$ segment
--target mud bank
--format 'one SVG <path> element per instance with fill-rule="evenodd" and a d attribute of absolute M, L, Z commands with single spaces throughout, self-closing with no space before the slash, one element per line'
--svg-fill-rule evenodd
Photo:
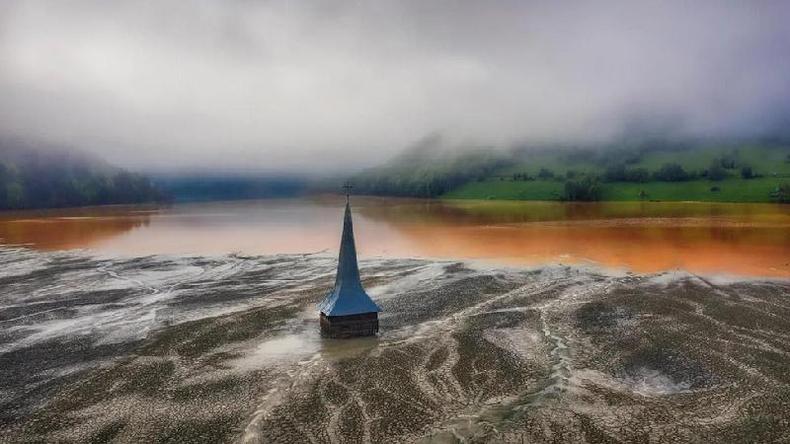
<path fill-rule="evenodd" d="M 374 260 L 361 262 L 366 287 L 383 309 L 379 339 L 320 340 L 314 305 L 332 285 L 335 261 L 324 255 L 110 258 L 78 253 L 48 253 L 0 248 L 0 441 L 159 442 L 455 442 L 459 440 L 507 442 L 611 442 L 788 441 L 790 435 L 790 282 L 711 279 L 683 273 L 634 275 L 560 266 L 531 269 L 498 269 L 466 263 L 407 260 Z"/>

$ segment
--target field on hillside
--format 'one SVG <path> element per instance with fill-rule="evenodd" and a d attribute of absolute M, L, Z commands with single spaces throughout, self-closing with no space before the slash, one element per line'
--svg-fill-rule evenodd
<path fill-rule="evenodd" d="M 554 180 L 539 180 L 527 182 L 498 178 L 490 178 L 483 181 L 468 183 L 443 195 L 442 198 L 457 199 L 496 199 L 519 200 L 557 200 L 561 197 L 564 185 L 564 181 Z"/>
<path fill-rule="evenodd" d="M 619 201 L 652 200 L 663 201 L 701 201 L 724 202 L 767 202 L 780 181 L 774 178 L 760 178 L 746 180 L 734 177 L 719 181 L 700 180 L 681 182 L 667 182 L 653 181 L 645 183 L 614 182 L 602 184 L 602 200 Z M 526 182 L 492 178 L 484 181 L 469 183 L 442 196 L 449 199 L 494 199 L 517 200 L 559 200 L 563 194 L 564 180 L 538 180 Z M 718 187 L 718 191 L 711 191 L 713 187 Z M 646 194 L 640 199 L 640 191 Z"/>
<path fill-rule="evenodd" d="M 685 151 L 654 151 L 645 153 L 638 160 L 627 165 L 628 169 L 644 168 L 652 174 L 667 163 L 678 163 L 689 173 L 702 171 L 709 167 L 714 160 L 729 157 L 735 161 L 737 167 L 725 170 L 728 177 L 719 181 L 701 179 L 678 182 L 651 181 L 643 183 L 633 182 L 601 182 L 601 199 L 617 201 L 638 200 L 682 201 L 765 202 L 771 200 L 771 194 L 781 182 L 790 182 L 790 162 L 787 162 L 790 149 L 756 146 L 745 146 L 737 149 L 728 148 L 706 147 Z M 505 199 L 528 200 L 556 200 L 562 197 L 567 174 L 570 170 L 578 175 L 602 176 L 606 170 L 605 164 L 581 156 L 545 152 L 525 155 L 520 162 L 497 171 L 489 177 L 482 180 L 467 183 L 446 193 L 441 197 L 456 199 Z M 762 177 L 743 179 L 740 174 L 741 166 L 750 166 L 755 174 Z M 537 178 L 542 168 L 554 174 L 553 178 Z M 514 174 L 525 174 L 536 179 L 527 181 L 514 179 Z"/>

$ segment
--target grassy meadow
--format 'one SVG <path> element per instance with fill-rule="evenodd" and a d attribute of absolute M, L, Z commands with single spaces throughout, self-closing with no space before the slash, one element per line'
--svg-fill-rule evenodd
<path fill-rule="evenodd" d="M 627 169 L 643 168 L 652 174 L 668 163 L 680 164 L 689 174 L 704 171 L 717 159 L 728 158 L 734 162 L 734 166 L 725 170 L 724 179 L 714 181 L 704 177 L 672 182 L 656 180 L 652 177 L 645 182 L 600 181 L 600 200 L 613 201 L 631 201 L 640 200 L 665 201 L 763 202 L 771 201 L 771 194 L 781 182 L 790 182 L 790 149 L 785 147 L 751 146 L 746 145 L 735 148 L 710 146 L 686 150 L 653 150 L 645 152 L 636 159 L 629 159 Z M 523 154 L 518 161 L 497 170 L 487 177 L 468 182 L 445 193 L 440 197 L 454 199 L 552 200 L 561 200 L 568 174 L 577 177 L 589 176 L 602 177 L 608 165 L 599 159 L 548 152 Z M 757 177 L 745 179 L 740 175 L 742 166 L 749 166 Z M 527 175 L 533 180 L 517 180 L 513 175 Z M 541 170 L 548 170 L 554 177 L 540 177 Z"/>
<path fill-rule="evenodd" d="M 632 201 L 641 200 L 664 201 L 700 201 L 723 202 L 768 202 L 771 193 L 776 188 L 778 180 L 774 178 L 766 178 L 744 179 L 732 177 L 721 181 L 699 180 L 680 182 L 668 182 L 652 181 L 644 183 L 614 182 L 601 184 L 603 201 Z M 492 178 L 479 182 L 471 182 L 441 196 L 450 199 L 492 199 L 515 200 L 561 200 L 564 187 L 564 180 L 538 180 L 525 182 L 508 179 Z M 714 187 L 718 187 L 719 191 L 710 191 Z M 644 191 L 644 197 L 640 197 L 640 191 Z"/>

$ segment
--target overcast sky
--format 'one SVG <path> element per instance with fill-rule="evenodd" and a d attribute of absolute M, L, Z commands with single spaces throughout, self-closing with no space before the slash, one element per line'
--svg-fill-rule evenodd
<path fill-rule="evenodd" d="M 771 129 L 790 109 L 790 2 L 784 1 L 544 1 L 219 1 L 25 1 L 3 0 L 0 4 L 0 135 L 30 138 L 74 146 L 103 155 L 108 161 L 131 168 L 236 168 L 270 170 L 332 170 L 341 165 L 362 166 L 382 161 L 427 134 L 441 134 L 448 145 L 508 145 L 521 142 L 594 141 L 618 136 L 630 122 L 672 122 L 672 130 L 693 135 L 755 134 Z"/>

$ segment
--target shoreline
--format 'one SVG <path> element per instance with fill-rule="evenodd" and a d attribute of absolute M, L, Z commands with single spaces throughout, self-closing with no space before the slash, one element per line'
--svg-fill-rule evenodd
<path fill-rule="evenodd" d="M 739 273 L 725 270 L 709 271 L 680 268 L 664 268 L 647 271 L 635 270 L 626 266 L 610 265 L 582 258 L 575 261 L 561 260 L 541 262 L 523 262 L 518 258 L 466 257 L 414 256 L 359 255 L 359 265 L 361 270 L 379 267 L 389 263 L 412 262 L 447 266 L 458 264 L 479 272 L 537 272 L 545 270 L 569 269 L 575 272 L 594 274 L 615 278 L 621 278 L 630 276 L 651 279 L 667 278 L 672 279 L 696 278 L 723 284 L 742 282 L 790 283 L 790 273 L 782 274 L 757 274 Z M 152 258 L 167 261 L 199 259 L 211 261 L 221 261 L 229 259 L 260 260 L 297 260 L 311 258 L 336 263 L 338 254 L 327 250 L 290 253 L 276 253 L 272 254 L 248 253 L 236 251 L 216 254 L 186 253 L 156 253 L 152 254 L 110 253 L 88 248 L 75 248 L 56 250 L 40 250 L 31 245 L 17 244 L 19 245 L 0 243 L 0 253 L 4 252 L 10 253 L 14 251 L 38 255 L 71 256 L 98 260 L 121 261 L 135 261 Z"/>
<path fill-rule="evenodd" d="M 331 193 L 318 193 L 296 196 L 271 197 L 205 200 L 195 201 L 187 200 L 162 203 L 152 202 L 133 204 L 112 204 L 60 207 L 54 207 L 19 209 L 0 209 L 0 218 L 22 214 L 39 214 L 43 215 L 60 212 L 81 212 L 93 210 L 130 210 L 151 211 L 170 208 L 175 206 L 182 207 L 219 204 L 227 204 L 247 202 L 263 202 L 295 200 L 340 200 L 344 199 L 344 195 Z M 387 195 L 378 195 L 358 194 L 355 198 L 396 200 L 407 202 L 465 202 L 540 203 L 581 205 L 614 204 L 716 204 L 727 205 L 734 204 L 757 205 L 763 204 L 790 207 L 790 203 L 785 203 L 768 200 L 763 201 L 741 200 L 726 201 L 718 200 L 703 200 L 683 199 L 671 200 L 637 199 L 628 200 L 618 199 L 613 200 L 575 201 L 556 199 L 485 198 L 475 197 L 422 197 Z"/>

